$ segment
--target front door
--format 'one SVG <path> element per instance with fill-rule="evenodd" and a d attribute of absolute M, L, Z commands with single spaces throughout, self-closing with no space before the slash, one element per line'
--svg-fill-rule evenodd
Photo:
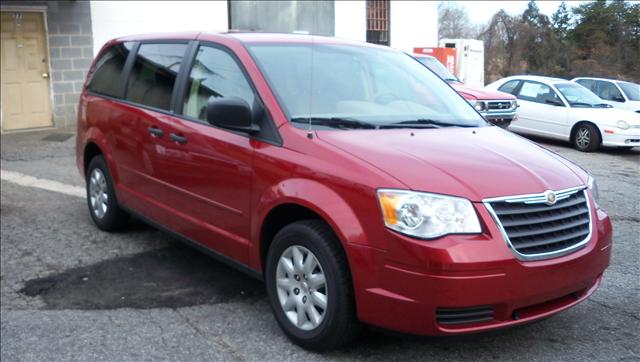
<path fill-rule="evenodd" d="M 211 126 L 205 121 L 207 102 L 213 98 L 235 97 L 245 100 L 249 105 L 254 104 L 254 93 L 240 66 L 227 51 L 214 46 L 200 45 L 188 77 L 185 97 L 179 101 L 182 109 L 182 117 L 162 118 L 159 126 L 165 131 L 168 143 L 162 155 L 166 166 L 161 169 L 163 179 L 168 187 L 160 196 L 166 204 L 174 208 L 173 228 L 180 233 L 200 242 L 206 246 L 243 263 L 248 262 L 250 231 L 250 209 L 251 187 L 253 180 L 253 142 L 246 134 L 240 134 Z"/>
<path fill-rule="evenodd" d="M 548 85 L 538 82 L 526 80 L 521 86 L 517 96 L 520 107 L 518 110 L 518 120 L 511 125 L 512 130 L 541 135 L 556 137 L 564 137 L 567 133 L 567 116 L 566 105 L 556 92 Z"/>
<path fill-rule="evenodd" d="M 46 49 L 46 37 L 42 13 L 30 12 L 1 12 L 1 88 L 2 110 L 2 131 L 8 131 L 52 126 L 51 107 L 51 102 L 49 90 L 49 74 Z"/>

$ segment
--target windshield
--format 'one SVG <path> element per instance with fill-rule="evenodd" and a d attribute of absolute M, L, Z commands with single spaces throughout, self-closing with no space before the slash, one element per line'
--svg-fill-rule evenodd
<path fill-rule="evenodd" d="M 453 80 L 457 81 L 457 78 L 439 61 L 435 58 L 429 57 L 416 57 L 417 60 L 426 66 L 437 75 L 441 78 L 445 80 Z"/>
<path fill-rule="evenodd" d="M 410 56 L 398 51 L 383 48 L 328 44 L 261 44 L 248 45 L 250 51 L 290 120 L 297 123 L 311 122 L 316 129 L 337 128 L 363 128 L 363 124 L 372 128 L 387 128 L 391 123 L 407 127 L 432 128 L 444 126 L 483 126 L 487 124 L 478 113 L 448 85 Z"/>
<path fill-rule="evenodd" d="M 592 92 L 586 88 L 578 84 L 574 83 L 562 83 L 558 84 L 555 84 L 556 87 L 568 101 L 571 107 L 587 107 L 606 106 L 600 98 Z"/>
<path fill-rule="evenodd" d="M 632 83 L 626 82 L 617 82 L 618 85 L 623 91 L 629 100 L 634 101 L 640 101 L 640 85 Z"/>

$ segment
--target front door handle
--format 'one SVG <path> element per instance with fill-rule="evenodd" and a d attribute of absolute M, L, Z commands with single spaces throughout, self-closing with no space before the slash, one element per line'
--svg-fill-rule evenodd
<path fill-rule="evenodd" d="M 148 128 L 148 132 L 154 137 L 161 138 L 164 134 L 163 130 L 157 127 L 153 126 Z"/>
<path fill-rule="evenodd" d="M 171 132 L 170 137 L 171 140 L 180 144 L 186 144 L 187 142 L 187 137 L 185 137 L 185 136 L 173 133 L 172 134 Z"/>

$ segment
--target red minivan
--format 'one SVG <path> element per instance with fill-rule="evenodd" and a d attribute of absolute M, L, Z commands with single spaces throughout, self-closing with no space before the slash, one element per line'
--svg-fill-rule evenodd
<path fill-rule="evenodd" d="M 386 47 L 305 35 L 184 33 L 126 37 L 107 42 L 90 69 L 78 110 L 77 165 L 86 180 L 89 211 L 98 228 L 108 231 L 122 227 L 131 214 L 264 281 L 277 323 L 292 340 L 307 349 L 328 350 L 350 342 L 364 324 L 420 335 L 450 335 L 491 330 L 536 321 L 576 305 L 595 291 L 610 260 L 612 237 L 611 221 L 598 204 L 598 194 L 594 178 L 573 163 L 525 139 L 488 124 L 459 94 L 409 55 Z"/>

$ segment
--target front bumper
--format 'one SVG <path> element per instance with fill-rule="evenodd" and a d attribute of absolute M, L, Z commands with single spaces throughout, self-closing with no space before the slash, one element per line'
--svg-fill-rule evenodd
<path fill-rule="evenodd" d="M 485 119 L 491 123 L 504 128 L 509 127 L 510 123 L 517 120 L 516 112 L 515 110 L 510 112 L 501 112 L 485 111 L 479 112 Z"/>
<path fill-rule="evenodd" d="M 604 212 L 598 210 L 591 215 L 594 228 L 592 238 L 585 247 L 571 254 L 556 258 L 537 261 L 520 261 L 512 254 L 494 223 L 484 223 L 484 235 L 453 235 L 432 241 L 417 240 L 387 231 L 388 250 L 375 249 L 370 247 L 350 244 L 348 248 L 349 259 L 358 266 L 352 266 L 359 318 L 366 323 L 406 333 L 426 335 L 444 335 L 484 331 L 521 324 L 544 318 L 571 307 L 585 299 L 595 291 L 610 260 L 612 231 L 610 220 Z M 463 314 L 489 308 L 491 318 L 465 323 L 443 323 L 442 314 L 458 310 Z M 481 220 L 492 220 L 487 210 L 481 205 L 476 205 Z"/>
<path fill-rule="evenodd" d="M 640 147 L 640 129 L 636 128 L 632 128 L 625 130 L 620 129 L 615 127 L 604 127 L 601 130 L 602 140 L 602 144 L 605 146 Z"/>

